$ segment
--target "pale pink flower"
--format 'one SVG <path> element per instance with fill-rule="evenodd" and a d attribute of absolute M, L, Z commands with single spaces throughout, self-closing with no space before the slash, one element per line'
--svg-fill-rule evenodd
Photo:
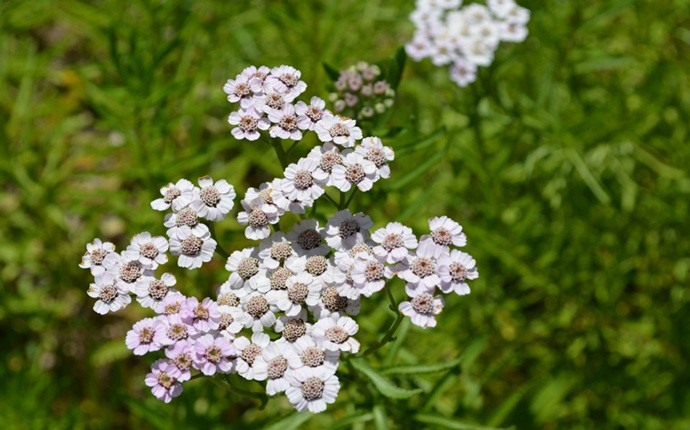
<path fill-rule="evenodd" d="M 298 116 L 298 126 L 304 130 L 314 130 L 317 123 L 323 118 L 328 116 L 332 116 L 332 113 L 325 108 L 326 102 L 318 97 L 311 97 L 309 105 L 302 101 L 298 101 L 295 106 L 295 111 Z"/>
<path fill-rule="evenodd" d="M 143 355 L 149 352 L 160 350 L 163 346 L 161 340 L 165 326 L 160 319 L 161 317 L 155 318 L 146 318 L 139 321 L 127 332 L 125 341 L 127 348 L 132 350 L 135 355 Z"/>
<path fill-rule="evenodd" d="M 194 343 L 194 367 L 198 369 L 205 375 L 211 376 L 217 373 L 228 373 L 236 370 L 237 362 L 236 357 L 238 352 L 232 342 L 224 337 L 215 337 L 209 333 L 197 339 Z"/>
<path fill-rule="evenodd" d="M 229 124 L 235 125 L 231 132 L 234 137 L 239 140 L 246 139 L 250 141 L 255 141 L 259 139 L 260 135 L 260 130 L 267 130 L 270 126 L 270 122 L 267 118 L 263 117 L 263 112 L 260 113 L 251 108 L 249 109 L 242 109 L 229 115 L 228 120 Z"/>
<path fill-rule="evenodd" d="M 187 381 L 191 379 L 191 371 L 194 361 L 194 341 L 188 340 L 183 340 L 176 343 L 165 350 L 166 357 L 176 366 L 179 371 L 179 376 L 176 378 L 181 382 Z"/>
<path fill-rule="evenodd" d="M 168 403 L 174 398 L 179 396 L 183 390 L 179 378 L 182 374 L 172 361 L 168 360 L 158 360 L 152 364 L 151 372 L 145 377 L 145 382 L 147 386 L 151 387 L 152 394 L 158 399 Z"/>
<path fill-rule="evenodd" d="M 221 317 L 218 310 L 218 306 L 214 301 L 207 297 L 201 302 L 195 297 L 190 297 L 185 301 L 180 313 L 181 321 L 193 327 L 198 331 L 202 333 L 206 333 L 212 330 L 217 330 L 219 326 Z"/>
<path fill-rule="evenodd" d="M 105 272 L 95 277 L 95 282 L 90 285 L 87 293 L 90 297 L 98 299 L 94 305 L 93 308 L 96 313 L 103 315 L 109 312 L 115 312 L 127 306 L 131 301 L 128 288 L 119 281 L 116 274 L 109 272 Z"/>
<path fill-rule="evenodd" d="M 272 69 L 270 74 L 266 79 L 266 84 L 271 86 L 281 93 L 288 95 L 294 99 L 306 90 L 307 84 L 300 80 L 301 72 L 293 67 L 284 65 Z"/>

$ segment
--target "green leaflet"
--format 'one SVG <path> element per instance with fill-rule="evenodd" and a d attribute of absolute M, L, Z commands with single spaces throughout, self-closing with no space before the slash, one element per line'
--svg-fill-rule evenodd
<path fill-rule="evenodd" d="M 388 64 L 388 68 L 386 76 L 386 79 L 389 83 L 393 89 L 397 91 L 397 89 L 400 83 L 406 62 L 407 56 L 404 47 L 400 47 L 397 51 L 393 59 L 389 60 Z"/>
<path fill-rule="evenodd" d="M 310 413 L 305 413 L 295 412 L 281 419 L 280 419 L 264 429 L 265 430 L 293 430 L 297 429 L 314 415 Z"/>
<path fill-rule="evenodd" d="M 367 413 L 351 415 L 345 418 L 339 420 L 334 424 L 333 429 L 340 428 L 349 427 L 359 423 L 362 423 L 370 421 L 374 419 L 374 414 L 370 412 Z"/>
<path fill-rule="evenodd" d="M 501 430 L 498 428 L 492 427 L 488 427 L 466 423 L 457 420 L 436 415 L 426 414 L 418 414 L 414 416 L 414 420 L 421 423 L 432 424 L 439 427 L 433 427 L 436 428 L 444 428 L 462 430 Z"/>
<path fill-rule="evenodd" d="M 337 69 L 325 62 L 322 62 L 323 69 L 331 80 L 334 81 L 338 80 L 340 73 Z"/>
<path fill-rule="evenodd" d="M 381 370 L 381 374 L 386 375 L 410 375 L 439 372 L 451 369 L 460 364 L 462 358 L 458 358 L 451 361 L 428 365 L 419 365 L 397 366 Z"/>
<path fill-rule="evenodd" d="M 374 425 L 376 430 L 388 430 L 388 420 L 386 412 L 384 407 L 380 404 L 373 407 L 374 421 Z"/>
<path fill-rule="evenodd" d="M 402 388 L 395 385 L 389 380 L 372 368 L 362 359 L 353 359 L 351 362 L 353 367 L 370 379 L 379 392 L 385 396 L 390 398 L 401 399 L 409 398 L 422 392 L 421 388 L 412 390 Z"/>

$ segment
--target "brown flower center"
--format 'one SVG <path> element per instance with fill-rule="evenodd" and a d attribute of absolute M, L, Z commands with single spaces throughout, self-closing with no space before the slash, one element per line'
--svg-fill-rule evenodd
<path fill-rule="evenodd" d="M 308 229 L 299 234 L 297 239 L 297 243 L 302 249 L 306 250 L 310 250 L 318 247 L 322 242 L 322 238 L 320 234 L 316 230 L 312 229 Z"/>
<path fill-rule="evenodd" d="M 202 239 L 192 235 L 188 237 L 181 241 L 181 250 L 182 254 L 189 256 L 198 256 L 202 248 L 203 243 Z"/>
<path fill-rule="evenodd" d="M 308 401 L 312 401 L 318 399 L 322 397 L 325 384 L 321 379 L 314 377 L 310 377 L 302 383 L 301 389 L 304 399 Z"/>
<path fill-rule="evenodd" d="M 201 189 L 200 194 L 200 198 L 205 205 L 211 207 L 216 207 L 219 202 L 220 202 L 221 198 L 219 191 L 217 190 L 215 186 L 210 186 Z"/>

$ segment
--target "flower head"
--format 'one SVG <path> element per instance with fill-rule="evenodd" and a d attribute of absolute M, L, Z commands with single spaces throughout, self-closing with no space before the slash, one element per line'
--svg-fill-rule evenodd
<path fill-rule="evenodd" d="M 432 294 L 421 289 L 416 290 L 407 290 L 410 295 L 410 300 L 399 303 L 399 309 L 402 314 L 411 318 L 412 323 L 422 328 L 435 327 L 437 323 L 435 316 L 439 314 L 442 310 L 444 305 L 444 301 L 442 297 L 435 297 Z"/>
<path fill-rule="evenodd" d="M 146 318 L 135 323 L 132 329 L 126 334 L 126 344 L 127 348 L 133 350 L 134 355 L 143 355 L 149 352 L 159 350 L 163 345 L 162 340 L 164 325 L 162 321 L 158 318 Z"/>
<path fill-rule="evenodd" d="M 313 413 L 323 412 L 326 408 L 328 404 L 334 403 L 340 388 L 340 384 L 337 376 L 323 369 L 317 368 L 301 368 L 292 373 L 290 379 L 290 387 L 286 389 L 286 394 L 291 404 L 300 412 L 309 411 Z"/>
<path fill-rule="evenodd" d="M 194 344 L 194 367 L 198 369 L 205 375 L 213 375 L 218 372 L 223 373 L 228 373 L 236 370 L 236 363 L 237 351 L 232 342 L 224 337 L 215 337 L 209 333 L 197 339 Z"/>
<path fill-rule="evenodd" d="M 302 101 L 298 101 L 295 105 L 295 111 L 299 118 L 297 118 L 299 127 L 304 130 L 314 130 L 317 123 L 324 117 L 332 116 L 331 112 L 325 109 L 325 101 L 317 97 L 312 97 L 308 105 Z"/>
<path fill-rule="evenodd" d="M 349 148 L 354 146 L 356 141 L 362 139 L 362 130 L 356 126 L 356 121 L 345 117 L 333 116 L 325 117 L 318 121 L 314 129 L 322 142 L 332 142 L 345 148 Z"/>
<path fill-rule="evenodd" d="M 369 230 L 373 225 L 371 218 L 363 213 L 357 213 L 353 215 L 347 208 L 336 213 L 329 219 L 325 229 L 326 231 L 326 241 L 330 247 L 336 250 L 349 250 L 357 244 L 366 242 L 370 235 Z"/>
<path fill-rule="evenodd" d="M 267 118 L 263 117 L 263 112 L 259 112 L 252 108 L 247 109 L 240 109 L 239 111 L 233 112 L 228 116 L 228 123 L 235 126 L 231 132 L 234 137 L 239 140 L 245 139 L 251 141 L 255 141 L 259 139 L 260 135 L 260 130 L 267 130 L 270 126 L 270 122 Z"/>
<path fill-rule="evenodd" d="M 417 248 L 418 242 L 411 229 L 397 222 L 391 222 L 384 228 L 379 229 L 374 232 L 371 239 L 378 244 L 372 249 L 377 258 L 390 264 L 399 262 L 405 259 L 408 255 L 410 250 Z"/>
<path fill-rule="evenodd" d="M 147 386 L 151 387 L 152 395 L 168 404 L 174 398 L 179 396 L 182 393 L 183 389 L 179 379 L 181 373 L 175 364 L 169 360 L 158 360 L 152 364 L 151 372 L 146 377 L 145 382 Z"/>
<path fill-rule="evenodd" d="M 96 238 L 93 242 L 86 245 L 86 252 L 82 258 L 82 262 L 78 266 L 82 268 L 88 268 L 94 276 L 102 274 L 105 270 L 102 264 L 108 255 L 115 252 L 115 245 L 109 242 L 102 242 L 100 239 Z"/>
<path fill-rule="evenodd" d="M 192 202 L 194 190 L 194 185 L 189 181 L 185 179 L 180 179 L 174 184 L 170 183 L 160 189 L 160 193 L 164 196 L 151 202 L 151 206 L 154 210 L 165 211 L 172 207 L 173 211 L 178 211 Z"/>
<path fill-rule="evenodd" d="M 183 268 L 192 269 L 201 267 L 203 263 L 211 260 L 217 244 L 215 240 L 211 238 L 209 229 L 205 225 L 201 225 L 196 234 L 192 229 L 187 226 L 183 226 L 178 228 L 170 239 L 170 252 L 174 255 L 179 256 L 178 261 L 178 265 Z"/>
<path fill-rule="evenodd" d="M 178 291 L 172 288 L 177 282 L 174 276 L 168 273 L 165 273 L 158 279 L 152 276 L 143 276 L 138 279 L 132 290 L 133 293 L 137 295 L 137 300 L 143 307 L 150 308 L 158 312 L 161 305 L 164 300 L 169 294 Z"/>
<path fill-rule="evenodd" d="M 131 301 L 128 288 L 118 281 L 117 275 L 110 272 L 105 272 L 95 277 L 95 282 L 91 284 L 87 293 L 90 297 L 98 299 L 93 307 L 94 311 L 102 315 L 111 312 L 117 311 L 127 306 Z"/>
<path fill-rule="evenodd" d="M 194 198 L 191 204 L 200 216 L 210 221 L 222 221 L 234 205 L 233 201 L 236 196 L 233 185 L 228 184 L 226 180 L 220 180 L 214 183 L 212 178 L 206 176 L 199 179 L 199 189 L 195 189 Z"/>
<path fill-rule="evenodd" d="M 126 259 L 139 261 L 143 266 L 151 269 L 155 269 L 161 264 L 165 264 L 168 260 L 166 253 L 169 247 L 168 241 L 163 236 L 152 237 L 149 232 L 144 232 L 133 236 L 131 243 L 122 254 Z"/>
<path fill-rule="evenodd" d="M 438 265 L 438 271 L 441 281 L 439 287 L 443 293 L 448 293 L 452 291 L 460 295 L 465 295 L 470 293 L 470 289 L 466 281 L 475 279 L 479 276 L 474 258 L 464 252 L 456 250 L 451 250 L 450 254 L 442 256 L 439 260 Z"/>

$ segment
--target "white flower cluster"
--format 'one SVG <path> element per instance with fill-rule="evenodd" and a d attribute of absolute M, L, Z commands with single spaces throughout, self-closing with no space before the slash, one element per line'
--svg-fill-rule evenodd
<path fill-rule="evenodd" d="M 382 114 L 394 104 L 395 91 L 386 80 L 380 78 L 381 72 L 380 67 L 359 61 L 356 66 L 352 66 L 342 71 L 334 84 L 336 91 L 330 94 L 329 99 L 333 104 L 335 112 L 351 116 L 363 118 L 369 118 L 377 114 Z"/>
<path fill-rule="evenodd" d="M 300 80 L 301 72 L 290 66 L 284 65 L 270 69 L 265 66 L 258 67 L 252 66 L 245 69 L 233 79 L 229 79 L 223 88 L 230 103 L 239 103 L 240 109 L 230 114 L 228 121 L 233 126 L 232 133 L 235 138 L 253 141 L 261 137 L 260 131 L 267 130 L 271 137 L 298 141 L 302 139 L 302 131 L 313 130 L 322 119 L 333 116 L 325 107 L 325 102 L 317 97 L 312 97 L 309 104 L 299 101 L 293 104 L 296 98 L 304 92 L 307 87 L 306 83 Z M 348 132 L 353 130 L 342 130 L 343 135 Z M 361 139 L 361 135 L 352 139 Z"/>
<path fill-rule="evenodd" d="M 514 0 L 487 0 L 487 6 L 474 3 L 461 7 L 462 0 L 417 0 L 416 8 L 410 17 L 416 28 L 413 38 L 406 46 L 406 53 L 416 61 L 420 61 L 425 58 L 430 58 L 435 66 L 450 65 L 450 75 L 452 80 L 463 88 L 476 80 L 477 67 L 490 65 L 500 41 L 523 42 L 528 33 L 526 26 L 530 18 L 530 11 L 517 5 Z"/>
<path fill-rule="evenodd" d="M 161 189 L 162 196 L 150 205 L 157 210 L 171 210 L 164 219 L 168 239 L 145 232 L 135 236 L 125 251 L 117 253 L 113 244 L 96 239 L 88 245 L 80 267 L 90 269 L 95 278 L 87 294 L 96 299 L 94 310 L 101 314 L 117 311 L 128 305 L 133 294 L 142 307 L 150 308 L 156 315 L 137 322 L 126 335 L 125 344 L 137 355 L 163 350 L 166 358 L 155 361 L 145 381 L 156 397 L 166 402 L 182 393 L 182 383 L 191 379 L 193 371 L 209 376 L 232 373 L 249 380 L 266 381 L 266 395 L 284 393 L 298 411 L 321 412 L 336 399 L 341 385 L 336 374 L 342 354 L 358 354 L 361 345 L 354 337 L 360 328 L 353 318 L 360 312 L 360 300 L 384 289 L 393 276 L 405 280 L 408 300 L 399 303 L 399 311 L 422 328 L 433 327 L 444 302 L 439 293 L 469 294 L 467 281 L 478 277 L 473 257 L 450 246 L 463 247 L 467 241 L 460 225 L 445 216 L 429 220 L 430 234 L 417 238 L 409 228 L 394 222 L 372 232 L 373 223 L 369 216 L 340 209 L 323 226 L 315 219 L 301 219 L 286 233 L 278 230 L 278 217 L 288 211 L 300 214 L 325 192 L 325 186 L 332 186 L 344 193 L 354 187 L 367 192 L 377 180 L 391 175 L 387 162 L 395 158 L 392 150 L 375 137 L 362 138 L 353 120 L 327 114 L 313 125 L 324 144 L 285 169 L 284 176 L 247 191 L 238 220 L 249 238 L 261 241 L 255 246 L 232 252 L 225 262 L 226 273 L 214 299 L 190 297 L 175 289 L 177 279 L 168 272 L 157 277 L 155 271 L 168 261 L 167 252 L 178 256 L 178 266 L 192 270 L 213 259 L 216 244 L 202 220 L 220 221 L 233 209 L 234 189 L 229 183 L 201 177 L 198 188 L 184 178 Z M 268 93 L 287 97 L 304 90 L 297 70 L 283 65 L 277 69 L 249 68 L 228 84 L 233 99 L 247 103 L 239 115 L 263 116 L 251 106 L 263 106 Z M 248 93 L 235 91 L 239 85 L 247 85 Z M 263 73 L 261 86 L 256 74 Z"/>
<path fill-rule="evenodd" d="M 363 138 L 362 131 L 351 118 L 334 115 L 325 108 L 325 102 L 317 97 L 312 97 L 309 105 L 301 101 L 291 104 L 306 88 L 306 84 L 299 80 L 302 72 L 286 65 L 270 69 L 265 66 L 247 68 L 234 79 L 228 80 L 224 87 L 230 102 L 240 102 L 240 110 L 231 114 L 229 120 L 230 124 L 238 126 L 232 132 L 236 138 L 255 140 L 260 137 L 259 130 L 269 129 L 269 136 L 276 138 L 298 140 L 302 139 L 302 130 L 314 130 L 323 145 L 313 148 L 307 156 L 287 166 L 282 177 L 249 189 L 241 203 L 244 210 L 237 215 L 239 223 L 246 226 L 245 237 L 254 240 L 266 239 L 270 233 L 270 226 L 278 223 L 280 216 L 287 212 L 302 214 L 324 193 L 327 186 L 332 186 L 345 193 L 354 187 L 367 192 L 375 182 L 390 175 L 388 161 L 394 160 L 394 153 L 376 137 Z"/>

